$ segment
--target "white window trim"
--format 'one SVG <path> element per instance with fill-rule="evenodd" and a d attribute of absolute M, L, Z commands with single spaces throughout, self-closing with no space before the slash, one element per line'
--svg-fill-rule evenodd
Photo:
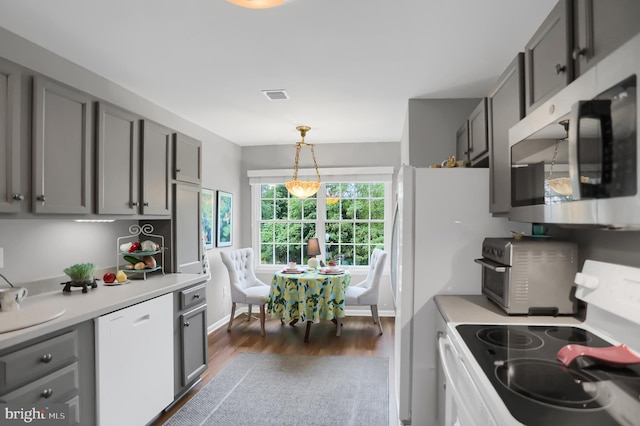
<path fill-rule="evenodd" d="M 392 193 L 393 167 L 360 167 L 358 168 L 327 168 L 319 170 L 322 183 L 353 182 L 380 182 L 385 184 L 385 218 L 384 227 L 385 239 L 384 250 L 390 253 L 391 243 L 392 221 L 393 209 L 392 205 L 393 199 Z M 251 188 L 251 245 L 255 253 L 260 253 L 259 240 L 259 230 L 256 225 L 261 217 L 261 204 L 257 202 L 260 198 L 260 184 L 278 184 L 291 180 L 291 169 L 272 169 L 270 170 L 248 170 L 247 174 Z M 256 263 L 254 267 L 257 273 L 274 273 L 283 267 L 278 265 L 262 265 L 258 263 L 259 256 L 254 256 Z M 303 179 L 316 180 L 315 169 L 299 169 L 298 178 Z M 317 234 L 324 233 L 325 218 L 318 218 Z M 349 270 L 356 272 L 364 272 L 369 270 L 369 266 L 349 266 Z M 325 192 L 318 192 L 318 203 L 324 203 Z M 388 261 L 384 272 L 389 273 L 389 266 Z"/>

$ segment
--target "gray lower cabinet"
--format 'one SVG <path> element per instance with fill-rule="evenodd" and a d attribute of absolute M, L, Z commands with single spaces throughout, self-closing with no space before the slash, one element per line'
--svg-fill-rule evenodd
<path fill-rule="evenodd" d="M 199 380 L 201 374 L 207 369 L 208 361 L 207 324 L 206 283 L 200 283 L 174 293 L 174 358 L 175 362 L 174 377 L 174 386 L 175 398 L 179 399 L 194 384 Z"/>
<path fill-rule="evenodd" d="M 33 183 L 32 204 L 34 213 L 75 214 L 92 213 L 93 176 L 93 140 L 91 132 L 92 121 L 92 99 L 87 95 L 42 77 L 36 77 L 34 81 L 33 96 L 33 158 L 32 169 Z"/>
<path fill-rule="evenodd" d="M 174 179 L 178 181 L 196 184 L 201 184 L 202 142 L 179 133 L 174 133 Z"/>
<path fill-rule="evenodd" d="M 511 189 L 509 135 L 509 129 L 524 117 L 524 55 L 521 51 L 514 59 L 500 77 L 489 93 L 487 105 L 488 109 L 488 134 L 490 149 L 490 212 L 495 215 L 505 215 L 509 213 L 510 205 Z"/>
<path fill-rule="evenodd" d="M 575 62 L 575 77 L 579 76 L 640 31 L 640 2 L 636 0 L 574 0 L 574 46 L 572 52 L 572 57 Z"/>
<path fill-rule="evenodd" d="M 68 425 L 92 425 L 96 423 L 95 416 L 96 393 L 95 388 L 95 362 L 93 326 L 91 322 L 85 322 L 73 327 L 18 345 L 0 353 L 0 403 L 7 404 L 7 409 L 23 407 L 27 409 L 48 404 L 66 404 L 66 412 L 61 414 L 51 411 L 54 416 L 64 415 Z"/>
<path fill-rule="evenodd" d="M 142 215 L 171 216 L 171 151 L 172 131 L 168 128 L 148 120 L 142 120 L 141 151 L 141 174 L 142 178 L 141 185 Z"/>
<path fill-rule="evenodd" d="M 572 0 L 560 0 L 543 22 L 525 47 L 526 85 L 526 110 L 528 114 L 559 90 L 569 84 L 573 78 L 573 63 L 571 59 L 573 18 L 572 12 L 573 8 Z"/>
<path fill-rule="evenodd" d="M 174 218 L 173 235 L 172 235 L 174 251 L 175 272 L 190 273 L 202 273 L 202 238 L 201 211 L 201 190 L 200 186 L 178 183 L 174 185 Z"/>
<path fill-rule="evenodd" d="M 0 174 L 0 213 L 18 212 L 25 197 L 21 192 L 20 180 L 21 174 L 20 144 L 21 130 L 20 120 L 21 100 L 21 71 L 18 67 L 5 61 L 0 60 L 0 166 L 2 170 Z"/>
<path fill-rule="evenodd" d="M 138 214 L 140 201 L 139 189 L 140 159 L 140 146 L 139 117 L 133 114 L 103 102 L 99 102 L 97 108 L 97 129 L 96 136 L 97 150 L 96 165 L 97 169 L 96 206 L 97 214 Z"/>

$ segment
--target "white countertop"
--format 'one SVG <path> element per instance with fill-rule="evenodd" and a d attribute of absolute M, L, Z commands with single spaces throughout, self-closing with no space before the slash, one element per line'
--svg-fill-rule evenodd
<path fill-rule="evenodd" d="M 538 316 L 516 315 L 508 315 L 497 306 L 482 295 L 438 295 L 434 297 L 436 305 L 447 322 L 460 323 L 472 323 L 495 324 L 507 323 L 512 324 L 578 324 L 583 322 L 579 315 L 575 316 L 560 315 L 556 316 Z"/>
<path fill-rule="evenodd" d="M 81 288 L 72 288 L 70 293 L 65 293 L 60 290 L 27 297 L 22 305 L 21 317 L 32 308 L 35 313 L 44 303 L 51 312 L 64 311 L 64 313 L 52 320 L 17 330 L 0 334 L 0 350 L 10 347 L 14 345 L 100 316 L 189 286 L 209 279 L 208 275 L 194 274 L 168 274 L 149 277 L 145 280 L 132 280 L 128 283 L 117 286 L 105 286 L 102 281 L 98 281 L 98 287 L 94 289 L 89 289 L 88 293 L 82 293 Z M 0 321 L 15 320 L 12 312 L 0 313 Z"/>

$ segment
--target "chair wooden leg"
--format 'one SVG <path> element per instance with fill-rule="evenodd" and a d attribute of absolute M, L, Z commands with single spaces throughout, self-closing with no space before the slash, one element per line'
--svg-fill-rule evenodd
<path fill-rule="evenodd" d="M 248 306 L 248 312 L 247 321 L 250 321 L 252 312 L 252 306 L 250 303 Z"/>
<path fill-rule="evenodd" d="M 304 338 L 304 342 L 309 342 L 309 338 L 312 321 L 307 321 L 306 328 L 305 336 Z"/>
<path fill-rule="evenodd" d="M 230 316 L 230 318 L 228 326 L 227 331 L 230 332 L 232 324 L 234 319 L 236 307 L 236 303 L 234 301 L 232 304 L 232 308 Z"/>
<path fill-rule="evenodd" d="M 341 334 L 342 322 L 342 318 L 336 318 L 336 326 L 337 328 L 336 335 L 338 338 Z"/>
<path fill-rule="evenodd" d="M 374 323 L 377 323 L 379 328 L 380 334 L 381 336 L 383 333 L 383 331 L 381 323 L 379 319 L 377 305 L 371 305 L 371 310 L 374 321 Z"/>
<path fill-rule="evenodd" d="M 261 336 L 265 336 L 265 305 L 261 305 L 260 308 L 260 314 L 261 332 Z"/>

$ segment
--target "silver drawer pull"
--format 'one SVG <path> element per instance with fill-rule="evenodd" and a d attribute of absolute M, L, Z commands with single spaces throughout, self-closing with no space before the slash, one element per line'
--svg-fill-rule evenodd
<path fill-rule="evenodd" d="M 41 362 L 46 363 L 47 363 L 51 362 L 53 357 L 51 353 L 50 353 L 43 355 L 41 358 Z"/>
<path fill-rule="evenodd" d="M 184 327 L 189 327 L 190 323 L 187 321 L 184 322 Z"/>
<path fill-rule="evenodd" d="M 50 388 L 43 390 L 43 393 L 42 391 L 41 396 L 47 399 L 50 398 L 53 394 L 53 390 Z"/>
<path fill-rule="evenodd" d="M 199 293 L 195 293 L 194 296 L 195 299 L 199 299 L 200 298 L 200 294 Z"/>

